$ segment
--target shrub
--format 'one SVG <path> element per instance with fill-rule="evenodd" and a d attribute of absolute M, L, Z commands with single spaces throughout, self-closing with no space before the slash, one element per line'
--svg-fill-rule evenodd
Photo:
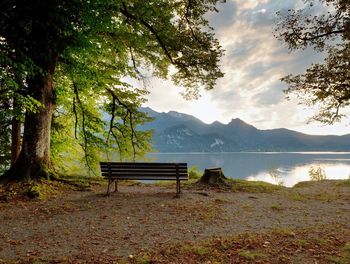
<path fill-rule="evenodd" d="M 314 165 L 316 166 L 311 166 L 309 170 L 309 175 L 311 180 L 314 181 L 319 181 L 328 179 L 327 178 L 324 169 L 323 170 L 320 166 Z"/>
<path fill-rule="evenodd" d="M 189 177 L 189 179 L 192 179 L 196 180 L 200 179 L 203 173 L 202 174 L 200 170 L 199 170 L 197 166 L 193 166 L 189 168 L 189 173 L 188 171 Z"/>

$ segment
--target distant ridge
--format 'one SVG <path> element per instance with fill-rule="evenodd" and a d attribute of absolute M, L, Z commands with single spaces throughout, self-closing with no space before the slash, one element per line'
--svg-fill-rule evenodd
<path fill-rule="evenodd" d="M 224 124 L 217 121 L 210 124 L 206 124 L 194 116 L 174 111 L 166 113 L 161 113 L 148 108 L 141 108 L 142 111 L 147 112 L 149 116 L 154 117 L 153 121 L 142 126 L 141 129 L 154 129 L 153 145 L 155 149 L 161 152 L 225 152 L 248 151 L 275 151 L 279 152 L 286 151 L 350 151 L 350 134 L 341 136 L 329 135 L 325 136 L 313 135 L 309 135 L 283 128 L 278 129 L 260 130 L 238 118 L 232 119 L 230 123 Z"/>

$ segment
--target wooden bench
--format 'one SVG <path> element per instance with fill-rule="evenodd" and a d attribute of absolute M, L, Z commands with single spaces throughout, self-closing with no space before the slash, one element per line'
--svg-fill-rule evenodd
<path fill-rule="evenodd" d="M 180 180 L 188 180 L 188 176 L 187 163 L 170 163 L 130 162 L 100 162 L 100 166 L 102 174 L 102 176 L 108 179 L 107 195 L 111 194 L 110 193 L 110 187 L 113 182 L 115 182 L 115 192 L 119 191 L 117 185 L 118 180 L 176 180 L 176 197 L 180 197 L 179 196 L 181 192 L 180 185 Z"/>

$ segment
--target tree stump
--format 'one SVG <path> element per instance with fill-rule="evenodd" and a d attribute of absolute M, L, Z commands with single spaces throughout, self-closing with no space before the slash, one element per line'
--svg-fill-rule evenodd
<path fill-rule="evenodd" d="M 215 168 L 206 168 L 203 175 L 199 181 L 200 184 L 203 184 L 211 186 L 227 186 L 227 182 L 225 180 L 227 179 L 224 175 L 221 168 L 217 167 L 213 167 Z"/>

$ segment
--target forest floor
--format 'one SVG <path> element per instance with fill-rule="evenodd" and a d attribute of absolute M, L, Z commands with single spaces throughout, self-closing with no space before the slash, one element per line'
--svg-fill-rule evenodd
<path fill-rule="evenodd" d="M 181 199 L 174 199 L 175 186 L 171 184 L 136 184 L 124 183 L 119 186 L 119 192 L 105 197 L 106 186 L 94 185 L 90 190 L 78 191 L 71 188 L 61 187 L 46 199 L 3 199 L 0 203 L 0 263 L 242 263 L 350 263 L 350 181 L 324 181 L 301 183 L 292 188 L 258 188 L 259 184 L 233 190 L 201 189 L 191 184 L 184 186 Z"/>

